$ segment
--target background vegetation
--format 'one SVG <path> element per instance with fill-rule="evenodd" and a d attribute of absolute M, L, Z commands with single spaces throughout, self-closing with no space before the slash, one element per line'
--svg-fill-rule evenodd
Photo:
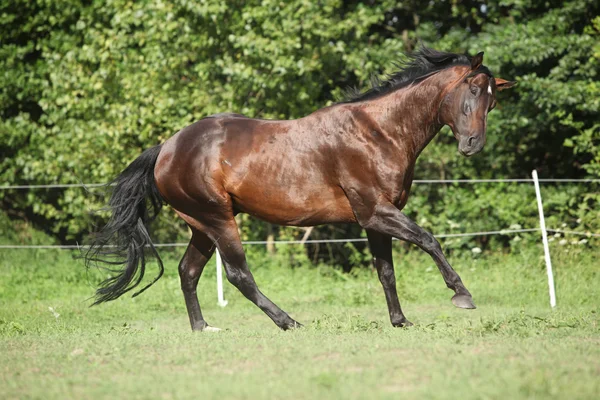
<path fill-rule="evenodd" d="M 9 184 L 108 182 L 145 149 L 161 142 L 191 122 L 213 113 L 231 111 L 263 118 L 298 118 L 335 101 L 347 86 L 366 87 L 370 74 L 384 74 L 402 54 L 415 48 L 419 42 L 438 49 L 472 53 L 485 50 L 485 63 L 498 76 L 519 81 L 518 87 L 500 95 L 499 107 L 490 115 L 486 151 L 467 160 L 458 155 L 455 141 L 446 130 L 421 155 L 415 178 L 526 178 L 535 167 L 542 177 L 600 177 L 600 31 L 599 2 L 590 0 L 560 1 L 511 0 L 469 1 L 351 1 L 333 0 L 249 1 L 5 0 L 0 2 L 0 183 Z M 427 229 L 440 233 L 537 226 L 532 185 L 416 185 L 406 211 Z M 76 188 L 56 190 L 0 191 L 1 208 L 13 219 L 29 221 L 63 243 L 80 241 L 102 217 L 88 212 L 101 207 L 106 198 Z M 600 227 L 597 185 L 544 185 L 544 196 L 550 225 L 596 230 Z M 364 245 L 339 245 L 291 251 L 293 256 L 344 263 L 346 268 L 364 262 Z M 274 227 L 244 217 L 240 220 L 245 239 L 301 238 L 303 230 Z M 498 236 L 445 241 L 448 249 L 509 247 L 513 237 Z M 157 240 L 183 240 L 188 233 L 172 212 L 166 212 L 155 230 Z M 355 237 L 361 233 L 357 227 L 338 226 L 317 228 L 310 238 Z"/>

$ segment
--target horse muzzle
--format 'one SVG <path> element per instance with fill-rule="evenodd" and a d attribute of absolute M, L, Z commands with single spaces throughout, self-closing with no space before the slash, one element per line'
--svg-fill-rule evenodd
<path fill-rule="evenodd" d="M 471 156 L 481 151 L 485 144 L 485 135 L 474 135 L 472 136 L 464 136 L 460 138 L 458 146 L 458 151 L 463 155 L 467 157 Z"/>

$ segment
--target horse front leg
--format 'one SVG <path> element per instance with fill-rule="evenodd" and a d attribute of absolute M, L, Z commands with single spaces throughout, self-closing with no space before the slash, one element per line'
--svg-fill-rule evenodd
<path fill-rule="evenodd" d="M 456 307 L 468 309 L 472 309 L 476 308 L 469 291 L 467 290 L 460 277 L 451 266 L 444 255 L 441 246 L 432 234 L 423 229 L 410 219 L 392 204 L 378 204 L 362 215 L 359 221 L 364 228 L 395 237 L 402 240 L 415 244 L 430 255 L 438 267 L 448 288 L 452 289 L 456 293 L 452 298 L 452 302 Z"/>
<path fill-rule="evenodd" d="M 373 256 L 373 262 L 384 291 L 389 312 L 390 320 L 393 326 L 398 327 L 405 327 L 414 325 L 403 315 L 397 293 L 395 276 L 392 255 L 392 236 L 381 234 L 372 230 L 367 230 L 367 235 L 370 249 Z"/>

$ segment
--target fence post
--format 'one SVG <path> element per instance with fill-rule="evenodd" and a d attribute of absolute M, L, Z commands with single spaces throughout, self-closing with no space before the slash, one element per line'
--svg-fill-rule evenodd
<path fill-rule="evenodd" d="M 556 305 L 556 298 L 554 280 L 551 261 L 548 242 L 544 216 L 541 196 L 537 172 L 536 170 L 533 170 L 532 173 L 536 194 L 538 209 L 539 211 L 540 225 L 542 236 L 544 251 L 546 267 L 547 271 L 549 292 L 550 302 L 551 307 L 554 308 Z"/>
<path fill-rule="evenodd" d="M 217 284 L 218 306 L 225 307 L 228 302 L 224 298 L 223 289 L 222 266 L 222 260 L 218 249 L 215 250 L 216 256 L 216 274 Z"/>

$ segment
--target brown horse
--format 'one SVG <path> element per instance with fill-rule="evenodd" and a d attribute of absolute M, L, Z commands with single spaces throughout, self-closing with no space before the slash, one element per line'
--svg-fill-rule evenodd
<path fill-rule="evenodd" d="M 393 237 L 415 244 L 428 253 L 436 263 L 448 288 L 455 292 L 452 301 L 459 308 L 475 308 L 471 295 L 446 259 L 436 239 L 401 212 L 408 199 L 417 157 L 444 125 L 450 126 L 457 140 L 459 153 L 469 156 L 481 151 L 486 141 L 487 114 L 496 105 L 496 91 L 511 87 L 515 83 L 494 77 L 482 64 L 483 52 L 473 57 L 424 49 L 411 55 L 400 70 L 366 92 L 296 120 L 282 121 L 252 119 L 238 114 L 218 114 L 203 119 L 183 129 L 164 143 L 145 152 L 122 172 L 116 180 L 110 203 L 113 213 L 109 222 L 96 237 L 87 255 L 87 263 L 98 260 L 121 265 L 114 276 L 101 283 L 95 304 L 114 299 L 138 285 L 144 275 L 146 251 L 157 257 L 160 269 L 158 277 L 138 293 L 146 289 L 162 275 L 163 267 L 149 236 L 147 226 L 166 201 L 189 226 L 192 233 L 191 241 L 179 266 L 181 285 L 193 331 L 212 329 L 203 318 L 196 292 L 197 282 L 216 247 L 222 256 L 228 280 L 284 330 L 301 326 L 259 290 L 248 267 L 234 216 L 241 211 L 274 224 L 304 226 L 334 223 L 358 223 L 366 230 L 376 269 L 385 293 L 392 325 L 400 327 L 411 325 L 402 312 L 396 290 L 391 243 Z"/>

